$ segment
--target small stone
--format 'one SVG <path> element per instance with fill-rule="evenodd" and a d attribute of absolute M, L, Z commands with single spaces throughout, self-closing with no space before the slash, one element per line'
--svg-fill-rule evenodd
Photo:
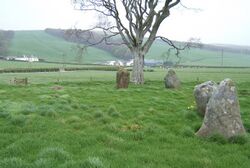
<path fill-rule="evenodd" d="M 164 77 L 165 83 L 165 87 L 168 88 L 179 88 L 181 84 L 180 81 L 175 72 L 173 69 L 169 69 L 169 70 L 165 78 Z"/>

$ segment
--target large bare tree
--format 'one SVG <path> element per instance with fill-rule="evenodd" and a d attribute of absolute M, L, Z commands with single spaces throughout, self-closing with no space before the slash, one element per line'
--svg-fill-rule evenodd
<path fill-rule="evenodd" d="M 76 8 L 83 11 L 96 12 L 101 16 L 101 22 L 94 27 L 84 31 L 92 31 L 96 29 L 102 30 L 104 33 L 104 37 L 99 39 L 98 43 L 106 42 L 112 44 L 111 39 L 118 35 L 121 36 L 122 44 L 126 45 L 130 51 L 133 57 L 134 61 L 133 63 L 132 80 L 135 84 L 144 84 L 144 75 L 143 71 L 144 67 L 144 58 L 147 53 L 152 45 L 155 39 L 159 38 L 166 42 L 176 50 L 178 55 L 180 49 L 188 48 L 188 45 L 184 47 L 178 47 L 171 41 L 166 38 L 157 36 L 157 33 L 161 24 L 170 14 L 170 9 L 174 7 L 179 4 L 181 0 L 72 0 L 72 1 Z M 89 41 L 91 45 L 95 44 Z"/>

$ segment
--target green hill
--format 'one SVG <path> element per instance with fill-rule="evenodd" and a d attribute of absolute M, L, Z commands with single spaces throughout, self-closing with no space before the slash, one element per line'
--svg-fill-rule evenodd
<path fill-rule="evenodd" d="M 77 57 L 76 47 L 76 43 L 67 41 L 59 36 L 49 34 L 44 31 L 15 31 L 15 34 L 11 41 L 11 45 L 9 46 L 9 50 L 8 55 L 12 56 L 31 55 L 39 56 L 38 57 L 47 61 L 62 62 L 92 63 L 96 63 L 111 60 L 116 60 L 120 58 L 125 58 L 126 54 L 123 56 L 125 50 L 118 47 L 105 48 L 100 47 L 90 47 L 85 55 L 83 57 L 81 62 Z M 184 51 L 180 54 L 181 58 L 180 63 L 184 65 L 194 65 L 217 66 L 250 66 L 250 59 L 249 48 L 242 48 L 238 47 L 237 51 L 234 47 L 230 46 L 226 46 L 207 45 L 205 44 L 203 48 L 199 49 L 192 49 Z M 167 44 L 157 40 L 153 45 L 145 58 L 146 59 L 152 59 L 160 61 L 166 61 L 166 53 L 169 47 Z M 178 60 L 173 51 L 169 57 L 167 61 L 177 62 Z M 222 59 L 222 49 L 224 50 Z M 120 52 L 116 52 L 117 49 Z"/>
<path fill-rule="evenodd" d="M 223 63 L 223 66 L 250 66 L 250 57 L 249 53 L 240 53 L 240 51 L 236 52 L 230 51 L 232 52 L 228 51 L 227 50 L 223 52 L 223 59 L 222 56 L 222 52 L 219 47 L 217 50 L 211 50 L 206 48 L 206 45 L 205 48 L 197 49 L 193 49 L 182 51 L 180 55 L 181 56 L 181 60 L 180 64 L 187 65 L 194 65 L 215 66 L 221 66 Z M 166 57 L 166 53 L 169 47 L 165 43 L 158 41 L 156 41 L 148 53 L 146 57 L 146 59 L 150 59 L 165 60 L 167 56 Z M 178 60 L 173 50 L 169 57 L 169 61 L 176 61 Z"/>
<path fill-rule="evenodd" d="M 38 57 L 47 61 L 66 62 L 80 62 L 77 59 L 76 44 L 74 43 L 68 42 L 56 37 L 52 36 L 48 34 L 43 31 L 15 31 L 15 35 L 11 42 L 11 46 L 9 47 L 9 51 L 8 55 L 15 56 L 22 56 L 23 54 L 28 55 L 33 55 Z M 82 63 L 94 63 L 102 61 L 114 60 L 117 59 L 107 52 L 93 47 L 90 47 L 85 55 L 83 56 Z"/>

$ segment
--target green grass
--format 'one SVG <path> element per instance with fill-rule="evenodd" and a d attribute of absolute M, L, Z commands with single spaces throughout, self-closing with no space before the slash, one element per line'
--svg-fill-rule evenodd
<path fill-rule="evenodd" d="M 8 54 L 15 56 L 20 56 L 24 54 L 29 55 L 34 55 L 39 57 L 48 61 L 71 62 L 79 62 L 77 60 L 76 51 L 71 49 L 77 45 L 74 43 L 68 42 L 60 38 L 50 35 L 43 31 L 15 31 L 15 35 L 11 43 Z M 221 52 L 215 51 L 211 51 L 204 49 L 192 49 L 181 52 L 181 64 L 190 65 L 221 66 L 222 63 Z M 113 55 L 103 50 L 97 48 L 91 47 L 83 58 L 82 63 L 96 63 L 113 60 L 118 60 Z M 245 66 L 250 67 L 250 55 L 243 54 L 239 54 L 228 52 L 224 52 L 223 61 L 223 66 Z M 169 46 L 162 42 L 156 41 L 152 46 L 145 59 L 154 59 L 163 61 L 164 59 L 163 54 L 168 50 Z M 173 61 L 177 61 L 177 59 L 173 52 L 168 60 Z"/>
<path fill-rule="evenodd" d="M 146 84 L 142 86 L 130 85 L 128 89 L 116 90 L 115 85 L 115 72 L 89 71 L 61 73 L 61 82 L 55 83 L 55 78 L 59 73 L 8 74 L 0 74 L 0 115 L 0 135 L 0 167 L 7 168 L 35 168 L 39 167 L 54 168 L 107 168 L 111 167 L 132 168 L 145 167 L 152 168 L 181 167 L 185 168 L 202 167 L 212 168 L 217 167 L 237 167 L 248 168 L 250 164 L 250 114 L 249 110 L 250 88 L 249 69 L 224 69 L 224 74 L 218 69 L 178 69 L 177 73 L 182 81 L 182 87 L 177 90 L 164 89 L 163 80 L 165 72 L 161 70 L 146 73 Z M 202 120 L 196 112 L 195 108 L 187 108 L 194 106 L 193 89 L 197 81 L 197 76 L 202 80 L 213 80 L 218 81 L 229 76 L 236 81 L 241 108 L 242 118 L 248 132 L 247 137 L 231 139 L 229 143 L 218 137 L 212 137 L 206 140 L 197 138 L 194 134 L 201 125 Z M 33 84 L 26 86 L 17 86 L 9 85 L 7 81 L 11 76 L 21 76 L 30 75 Z"/>
<path fill-rule="evenodd" d="M 80 62 L 75 58 L 77 57 L 76 52 L 71 48 L 77 45 L 76 44 L 68 42 L 65 41 L 59 38 L 52 36 L 48 34 L 43 31 L 15 31 L 15 35 L 11 42 L 11 45 L 9 49 L 9 55 L 16 56 L 22 56 L 23 54 L 28 55 L 33 55 L 38 57 L 39 58 L 47 60 L 45 61 L 70 62 Z M 113 56 L 106 52 L 102 50 L 96 48 L 90 47 L 87 52 L 86 56 L 83 57 L 83 59 L 82 63 L 93 63 L 102 61 L 115 60 L 116 60 Z"/>
<path fill-rule="evenodd" d="M 0 69 L 14 69 L 19 68 L 17 69 L 22 68 L 59 68 L 64 66 L 65 67 L 78 67 L 89 66 L 87 65 L 76 65 L 70 64 L 64 63 L 66 64 L 51 63 L 35 62 L 24 62 L 14 61 L 10 61 L 0 60 Z"/>
<path fill-rule="evenodd" d="M 180 64 L 187 65 L 191 65 L 210 66 L 221 66 L 222 64 L 222 59 L 221 52 L 217 51 L 212 51 L 204 49 L 191 49 L 189 50 L 181 51 L 180 56 L 181 56 L 181 60 Z M 224 52 L 223 57 L 223 66 L 229 66 L 250 67 L 250 55 L 227 52 Z M 148 59 L 157 59 L 162 61 L 166 59 L 166 54 L 164 57 L 164 55 L 168 50 L 169 46 L 165 43 L 157 41 L 153 45 L 145 58 Z M 173 61 L 175 62 L 178 60 L 173 50 L 170 57 L 169 56 L 169 61 Z"/>
<path fill-rule="evenodd" d="M 64 72 L 34 73 L 6 73 L 0 74 L 0 84 L 9 84 L 15 77 L 19 78 L 23 78 L 27 77 L 31 84 L 39 84 L 61 82 L 80 82 L 103 81 L 115 81 L 116 73 L 115 71 L 90 71 L 85 70 L 85 71 Z M 198 81 L 200 82 L 208 80 L 213 80 L 218 82 L 226 78 L 230 78 L 237 82 L 250 82 L 250 77 L 249 79 L 250 72 L 250 68 L 246 69 L 236 69 L 226 68 L 222 69 L 218 68 L 219 69 L 205 68 L 182 68 L 178 69 L 175 69 L 182 81 L 189 82 Z M 163 69 L 155 69 L 154 72 L 145 72 L 145 79 L 149 81 L 156 81 L 163 80 L 166 74 L 167 70 Z"/>

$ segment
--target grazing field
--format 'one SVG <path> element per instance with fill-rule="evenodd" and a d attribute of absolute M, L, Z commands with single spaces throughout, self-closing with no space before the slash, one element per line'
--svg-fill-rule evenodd
<path fill-rule="evenodd" d="M 224 52 L 223 55 L 223 62 L 222 59 L 222 55 L 221 51 L 212 51 L 201 48 L 202 49 L 195 49 L 191 48 L 190 50 L 181 51 L 180 53 L 181 61 L 180 59 L 180 64 L 185 65 L 190 65 L 211 66 L 222 66 L 220 65 L 227 66 L 246 67 L 250 67 L 250 55 L 248 54 L 228 52 Z M 149 59 L 166 60 L 166 51 L 167 53 L 169 47 L 164 43 L 162 42 L 156 41 L 151 48 L 148 53 L 146 59 Z M 170 56 L 168 60 L 168 61 L 172 61 L 175 62 L 179 59 L 175 56 L 175 52 L 173 51 Z"/>
<path fill-rule="evenodd" d="M 166 70 L 157 69 L 153 72 L 145 72 L 146 84 L 141 86 L 130 85 L 128 89 L 116 90 L 115 85 L 115 72 L 93 71 L 83 71 L 58 73 L 34 73 L 0 74 L 0 168 L 7 168 L 117 168 L 133 168 L 144 167 L 152 168 L 181 167 L 185 168 L 204 167 L 210 168 L 219 167 L 232 168 L 239 167 L 246 168 L 250 167 L 250 107 L 249 103 L 250 95 L 250 69 L 175 69 L 182 82 L 182 87 L 177 90 L 165 89 L 163 82 Z M 217 82 L 228 77 L 232 78 L 237 84 L 238 92 L 241 108 L 242 119 L 248 132 L 246 137 L 232 142 L 219 137 L 213 137 L 206 139 L 197 138 L 194 134 L 201 125 L 203 119 L 196 114 L 196 110 L 194 106 L 193 89 L 196 84 L 208 80 L 213 80 Z M 16 86 L 8 82 L 15 77 L 28 77 L 30 82 L 29 86 Z"/>
<path fill-rule="evenodd" d="M 62 39 L 52 36 L 48 34 L 43 31 L 16 31 L 10 47 L 8 55 L 15 56 L 22 56 L 23 54 L 28 55 L 32 55 L 36 56 L 41 59 L 45 59 L 46 61 L 69 62 L 79 62 L 79 61 L 76 51 L 76 44 L 65 41 Z M 87 52 L 82 59 L 82 63 L 93 63 L 101 61 L 116 60 L 113 56 L 106 52 L 102 50 L 95 48 L 90 47 Z"/>
<path fill-rule="evenodd" d="M 67 62 L 84 63 L 84 64 L 91 63 L 97 63 L 119 59 L 115 57 L 111 53 L 94 47 L 90 47 L 83 57 L 81 62 L 77 54 L 76 43 L 69 42 L 57 37 L 50 35 L 44 31 L 15 31 L 15 34 L 13 38 L 9 47 L 8 55 L 13 56 L 22 56 L 23 54 L 30 55 L 34 55 L 38 57 L 47 61 Z M 243 52 L 242 53 L 224 52 L 223 55 L 223 62 L 221 51 L 213 51 L 202 48 L 200 49 L 192 49 L 183 51 L 180 55 L 181 59 L 180 63 L 184 65 L 216 66 L 239 66 L 250 67 L 250 55 Z M 167 44 L 159 41 L 156 41 L 152 46 L 145 59 L 152 59 L 162 61 L 166 61 L 166 55 L 164 56 L 169 47 Z M 175 62 L 178 60 L 173 51 L 168 60 Z M 246 49 L 247 52 L 250 49 Z"/>
<path fill-rule="evenodd" d="M 12 69 L 29 68 L 52 68 L 69 67 L 79 67 L 88 66 L 86 65 L 78 65 L 70 64 L 64 63 L 66 64 L 51 63 L 35 62 L 28 62 L 14 61 L 10 61 L 0 60 L 0 69 Z"/>

